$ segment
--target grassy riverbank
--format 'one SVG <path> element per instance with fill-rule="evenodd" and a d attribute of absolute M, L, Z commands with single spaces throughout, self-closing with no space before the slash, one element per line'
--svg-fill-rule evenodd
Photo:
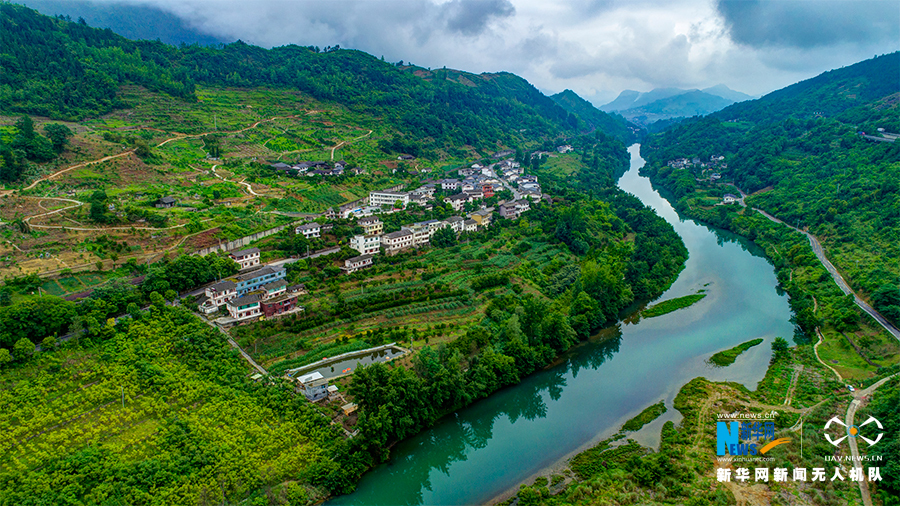
<path fill-rule="evenodd" d="M 749 349 L 762 343 L 764 339 L 758 338 L 741 344 L 730 349 L 716 353 L 710 357 L 709 362 L 720 367 L 725 367 L 734 363 L 737 357 Z"/>
<path fill-rule="evenodd" d="M 641 312 L 641 316 L 645 318 L 649 318 L 661 316 L 683 308 L 691 306 L 706 297 L 706 293 L 698 293 L 691 295 L 670 299 L 664 301 L 649 307 Z"/>

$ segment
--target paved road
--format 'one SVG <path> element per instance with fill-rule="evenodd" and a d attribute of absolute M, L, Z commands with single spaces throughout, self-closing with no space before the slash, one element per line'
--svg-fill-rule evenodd
<path fill-rule="evenodd" d="M 222 327 L 215 323 L 209 321 L 204 318 L 200 318 L 209 325 L 219 330 L 227 339 L 229 343 L 233 348 L 237 349 L 244 358 L 253 367 L 259 372 L 264 375 L 268 375 L 268 372 L 261 366 L 235 342 L 227 332 Z"/>
<path fill-rule="evenodd" d="M 895 374 L 882 379 L 865 389 L 854 392 L 854 399 L 848 407 L 845 422 L 847 427 L 852 427 L 854 424 L 854 418 L 862 399 L 872 394 L 878 388 L 897 374 Z M 872 506 L 871 498 L 867 480 L 865 478 L 858 482 L 864 506 Z M 859 460 L 859 452 L 856 437 L 848 437 L 853 459 L 852 465 L 859 468 L 862 473 L 862 467 Z"/>
<path fill-rule="evenodd" d="M 892 335 L 900 341 L 900 330 L 889 322 L 879 313 L 853 292 L 842 276 L 826 256 L 820 242 L 811 234 L 792 226 L 757 208 L 752 208 L 767 218 L 774 222 L 782 224 L 794 230 L 802 233 L 806 235 L 815 254 L 831 275 L 842 292 L 846 294 L 852 294 L 855 302 L 860 308 L 871 316 Z"/>

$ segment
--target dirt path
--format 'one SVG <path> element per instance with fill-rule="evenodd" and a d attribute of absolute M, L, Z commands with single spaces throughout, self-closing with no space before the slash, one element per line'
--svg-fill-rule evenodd
<path fill-rule="evenodd" d="M 790 406 L 792 399 L 793 395 L 800 375 L 804 368 L 803 364 L 795 367 L 795 369 L 792 375 L 789 388 L 783 405 Z"/>
<path fill-rule="evenodd" d="M 335 146 L 331 148 L 331 159 L 333 162 L 334 158 L 334 154 L 335 150 L 345 144 L 348 141 L 341 141 L 340 143 Z M 350 140 L 349 142 L 354 142 L 358 140 L 366 137 L 372 133 L 374 131 L 370 130 L 365 134 L 356 138 Z"/>

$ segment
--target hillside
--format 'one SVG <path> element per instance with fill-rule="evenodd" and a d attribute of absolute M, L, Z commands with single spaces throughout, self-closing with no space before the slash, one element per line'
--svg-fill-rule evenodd
<path fill-rule="evenodd" d="M 382 118 L 394 124 L 402 135 L 410 134 L 420 140 L 423 149 L 440 149 L 449 145 L 471 144 L 486 148 L 513 142 L 521 130 L 531 136 L 554 135 L 571 130 L 566 112 L 521 79 L 510 75 L 461 83 L 451 80 L 423 80 L 397 66 L 360 51 L 310 47 L 286 46 L 267 50 L 238 41 L 218 49 L 196 46 L 176 47 L 153 41 L 132 41 L 111 32 L 60 19 L 46 17 L 24 7 L 4 3 L 0 7 L 0 44 L 4 48 L 0 60 L 0 110 L 74 120 L 97 116 L 125 106 L 117 87 L 133 83 L 189 101 L 197 100 L 196 85 L 246 88 L 263 86 L 296 89 L 318 100 L 338 102 L 352 110 Z"/>
<path fill-rule="evenodd" d="M 792 302 L 809 336 L 817 321 L 828 325 L 822 331 L 843 343 L 841 332 L 856 331 L 862 353 L 875 362 L 878 339 L 870 334 L 888 335 L 877 324 L 860 314 L 827 277 L 821 280 L 798 275 L 816 262 L 790 246 L 789 230 L 739 206 L 720 205 L 723 193 L 738 193 L 738 189 L 748 194 L 746 205 L 761 209 L 791 225 L 806 229 L 823 243 L 827 256 L 853 288 L 888 319 L 900 323 L 900 291 L 897 286 L 900 254 L 900 143 L 892 142 L 891 132 L 900 132 L 900 86 L 895 75 L 900 63 L 900 53 L 893 53 L 825 73 L 754 100 L 736 104 L 713 114 L 648 137 L 641 149 L 648 163 L 642 171 L 675 196 L 679 210 L 721 227 L 743 233 L 770 247 L 777 265 L 782 265 L 785 286 L 793 287 Z M 813 297 L 817 298 L 819 317 L 812 317 Z"/>
<path fill-rule="evenodd" d="M 615 114 L 608 114 L 598 109 L 569 89 L 549 97 L 570 113 L 574 114 L 591 129 L 597 129 L 628 144 L 637 140 L 641 133 L 639 128 L 635 125 L 631 124 L 622 117 Z"/>

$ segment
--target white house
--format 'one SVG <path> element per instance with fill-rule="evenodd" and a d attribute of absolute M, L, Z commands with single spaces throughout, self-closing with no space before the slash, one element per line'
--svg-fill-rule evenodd
<path fill-rule="evenodd" d="M 308 239 L 313 238 L 317 238 L 321 237 L 321 226 L 317 223 L 309 223 L 296 227 L 295 232 L 297 234 L 302 234 Z"/>
<path fill-rule="evenodd" d="M 373 265 L 373 257 L 370 253 L 345 260 L 342 269 L 348 274 L 352 273 L 358 270 L 366 268 Z"/>
<path fill-rule="evenodd" d="M 392 255 L 409 248 L 413 246 L 414 235 L 412 231 L 403 229 L 397 232 L 393 232 L 382 236 L 382 243 L 384 246 L 387 254 Z"/>
<path fill-rule="evenodd" d="M 240 269 L 244 269 L 255 266 L 260 264 L 260 252 L 259 248 L 251 248 L 248 249 L 232 252 L 228 254 L 234 261 L 240 265 Z"/>
<path fill-rule="evenodd" d="M 302 376 L 297 379 L 299 388 L 303 391 L 306 398 L 312 402 L 328 397 L 328 381 L 320 372 L 314 372 L 309 374 Z"/>
<path fill-rule="evenodd" d="M 409 194 L 404 192 L 378 191 L 372 191 L 369 195 L 369 206 L 376 206 L 389 205 L 394 206 L 397 201 L 401 202 L 402 207 L 405 208 L 409 203 Z"/>
<path fill-rule="evenodd" d="M 349 246 L 363 255 L 370 254 L 376 254 L 379 252 L 381 244 L 381 236 L 375 235 L 356 235 L 351 238 Z"/>

